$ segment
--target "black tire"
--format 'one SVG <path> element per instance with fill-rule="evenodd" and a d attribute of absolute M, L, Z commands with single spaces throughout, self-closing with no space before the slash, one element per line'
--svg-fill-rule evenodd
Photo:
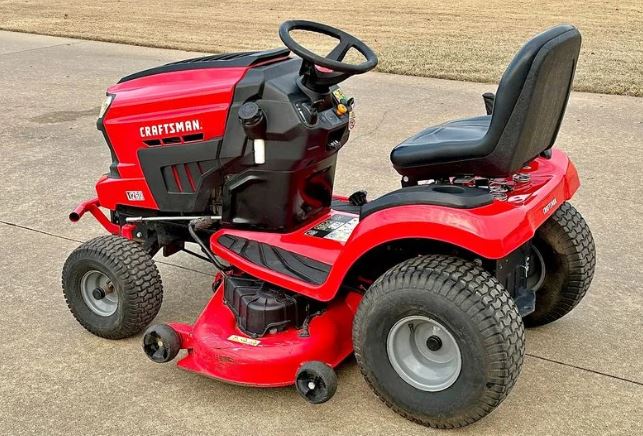
<path fill-rule="evenodd" d="M 586 294 L 594 275 L 596 258 L 594 240 L 587 224 L 579 212 L 570 203 L 564 203 L 553 214 L 538 230 L 534 239 L 534 244 L 541 254 L 545 265 L 545 275 L 543 283 L 536 292 L 535 311 L 525 317 L 524 322 L 527 327 L 533 327 L 547 324 L 559 319 L 571 311 L 582 299 Z"/>
<path fill-rule="evenodd" d="M 142 331 L 156 316 L 161 306 L 163 291 L 160 275 L 150 255 L 136 242 L 112 235 L 95 238 L 83 244 L 73 251 L 65 263 L 62 275 L 62 286 L 67 305 L 78 322 L 87 330 L 97 336 L 109 339 L 120 339 L 130 337 Z M 117 306 L 114 313 L 104 316 L 93 311 L 84 300 L 81 289 L 82 278 L 90 271 L 98 271 L 109 279 L 111 288 L 117 295 Z"/>
<path fill-rule="evenodd" d="M 333 397 L 336 392 L 337 386 L 337 378 L 335 372 L 331 367 L 324 363 L 319 361 L 311 361 L 303 364 L 298 370 L 296 375 L 295 386 L 299 394 L 310 403 L 315 404 L 321 404 Z M 313 383 L 313 388 L 309 387 L 309 383 Z"/>
<path fill-rule="evenodd" d="M 364 296 L 354 320 L 353 337 L 356 359 L 363 375 L 371 387 L 383 402 L 399 414 L 419 424 L 437 428 L 457 428 L 473 423 L 489 413 L 503 401 L 513 386 L 520 372 L 524 354 L 524 329 L 521 317 L 511 297 L 495 278 L 476 264 L 458 258 L 438 255 L 429 255 L 408 260 L 392 268 L 374 282 Z M 461 370 L 456 380 L 444 390 L 433 392 L 418 389 L 405 381 L 392 366 L 387 350 L 387 339 L 393 325 L 401 319 L 414 315 L 429 317 L 447 328 L 457 343 L 461 354 Z"/>
<path fill-rule="evenodd" d="M 179 334 L 171 327 L 165 324 L 151 325 L 145 332 L 143 336 L 143 349 L 145 353 L 150 359 L 156 363 L 164 363 L 169 362 L 177 356 L 181 348 L 181 340 Z"/>

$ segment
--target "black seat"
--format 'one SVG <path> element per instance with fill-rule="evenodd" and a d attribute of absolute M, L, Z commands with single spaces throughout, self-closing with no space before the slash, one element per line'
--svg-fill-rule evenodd
<path fill-rule="evenodd" d="M 560 127 L 570 93 L 581 42 L 581 36 L 577 29 L 570 25 L 559 25 L 536 36 L 524 45 L 512 61 L 503 75 L 497 90 L 492 115 L 470 118 L 449 122 L 426 129 L 395 147 L 391 153 L 391 160 L 397 172 L 413 181 L 441 177 L 464 175 L 474 175 L 488 177 L 505 176 L 515 172 L 543 152 L 552 147 Z"/>

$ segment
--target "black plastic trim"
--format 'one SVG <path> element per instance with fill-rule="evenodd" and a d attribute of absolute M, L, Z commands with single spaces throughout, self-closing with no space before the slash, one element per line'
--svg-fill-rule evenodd
<path fill-rule="evenodd" d="M 456 185 L 444 184 L 428 184 L 403 188 L 384 195 L 362 206 L 360 214 L 360 220 L 378 211 L 397 206 L 412 205 L 432 205 L 443 206 L 462 209 L 469 209 L 483 206 L 493 203 L 493 198 L 489 192 L 480 188 L 466 187 Z"/>
<path fill-rule="evenodd" d="M 221 181 L 216 179 L 221 177 L 219 169 L 226 163 L 217 158 L 222 140 L 218 138 L 203 142 L 143 148 L 139 149 L 138 156 L 147 183 L 160 209 L 166 212 L 202 212 L 206 211 L 214 189 Z M 191 178 L 196 189 L 193 189 L 186 171 L 185 164 L 190 170 Z M 181 186 L 176 183 L 177 178 Z"/>
<path fill-rule="evenodd" d="M 139 78 L 169 72 L 211 68 L 238 67 L 248 67 L 263 62 L 274 60 L 288 56 L 291 52 L 286 48 L 279 48 L 270 50 L 251 52 L 229 53 L 193 58 L 166 64 L 161 66 L 152 68 L 128 75 L 120 79 L 118 83 L 122 83 Z"/>
<path fill-rule="evenodd" d="M 324 283 L 330 271 L 331 266 L 307 257 L 264 243 L 250 240 L 241 237 L 229 235 L 223 235 L 218 238 L 218 243 L 232 251 L 247 260 L 257 265 L 299 280 L 309 283 L 317 285 Z"/>

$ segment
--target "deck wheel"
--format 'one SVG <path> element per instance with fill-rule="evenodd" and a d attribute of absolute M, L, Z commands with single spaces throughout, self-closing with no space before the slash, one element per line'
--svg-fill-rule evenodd
<path fill-rule="evenodd" d="M 146 331 L 143 338 L 143 349 L 146 355 L 153 361 L 157 363 L 165 363 L 174 359 L 177 355 L 181 348 L 181 341 L 177 332 L 171 327 L 165 324 L 160 324 L 149 327 Z"/>
<path fill-rule="evenodd" d="M 304 363 L 297 372 L 295 386 L 300 395 L 312 404 L 320 404 L 326 402 L 335 394 L 337 387 L 337 378 L 334 370 L 323 362 L 315 361 Z"/>

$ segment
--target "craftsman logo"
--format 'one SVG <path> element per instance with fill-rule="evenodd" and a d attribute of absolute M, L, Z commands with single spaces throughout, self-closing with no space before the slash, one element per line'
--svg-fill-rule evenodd
<path fill-rule="evenodd" d="M 201 130 L 201 125 L 199 120 L 186 120 L 186 121 L 158 124 L 147 126 L 143 126 L 139 128 L 140 137 L 144 138 L 152 136 L 156 136 L 178 134 L 198 131 Z"/>
<path fill-rule="evenodd" d="M 144 201 L 144 196 L 142 192 L 143 191 L 126 191 L 127 199 L 130 201 Z"/>
<path fill-rule="evenodd" d="M 552 208 L 557 204 L 557 200 L 558 199 L 554 198 L 542 209 L 544 215 L 547 215 Z"/>

